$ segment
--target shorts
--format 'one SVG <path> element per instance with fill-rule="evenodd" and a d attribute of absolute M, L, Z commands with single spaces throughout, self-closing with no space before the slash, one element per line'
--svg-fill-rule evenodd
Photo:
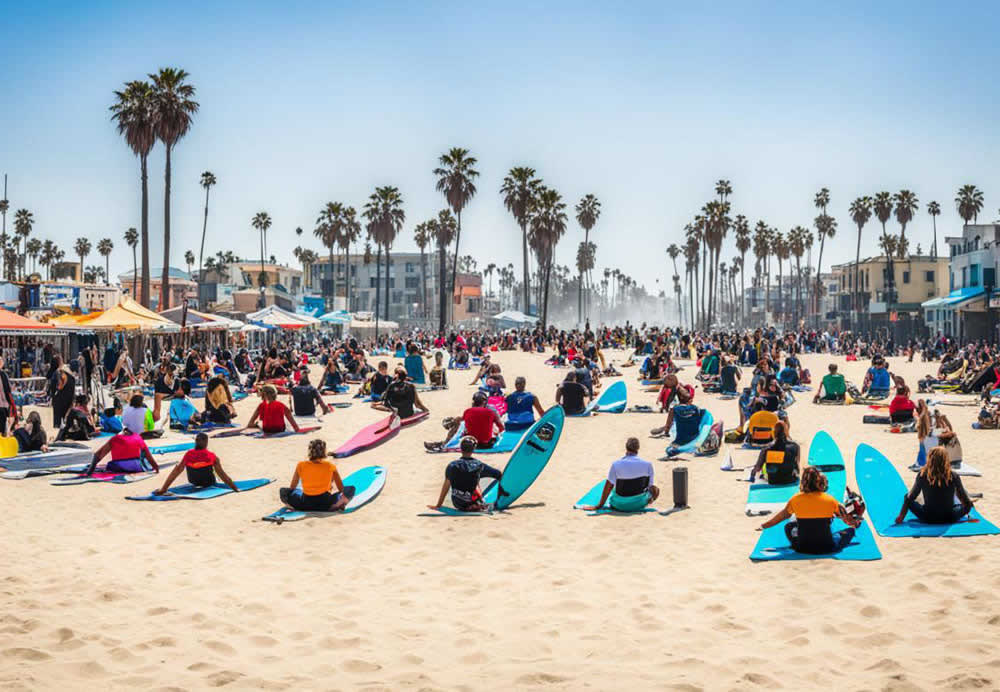
<path fill-rule="evenodd" d="M 216 479 L 213 466 L 204 466 L 196 468 L 186 467 L 186 473 L 188 481 L 191 485 L 202 487 L 212 486 L 216 483 Z"/>
<path fill-rule="evenodd" d="M 622 496 L 612 492 L 608 500 L 608 506 L 613 510 L 621 512 L 633 512 L 640 511 L 648 505 L 650 500 L 650 493 L 647 491 L 636 495 Z"/>
<path fill-rule="evenodd" d="M 106 466 L 105 471 L 109 473 L 137 473 L 149 470 L 142 459 L 111 460 Z"/>

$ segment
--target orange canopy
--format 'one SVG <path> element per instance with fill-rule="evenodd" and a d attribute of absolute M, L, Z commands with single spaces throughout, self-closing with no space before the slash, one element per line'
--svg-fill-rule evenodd
<path fill-rule="evenodd" d="M 0 330 L 35 330 L 54 329 L 53 325 L 42 323 L 7 310 L 0 310 Z"/>

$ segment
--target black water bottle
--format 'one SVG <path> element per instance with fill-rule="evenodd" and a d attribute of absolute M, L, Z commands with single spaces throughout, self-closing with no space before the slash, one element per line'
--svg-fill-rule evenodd
<path fill-rule="evenodd" d="M 678 467 L 673 469 L 672 476 L 674 508 L 686 508 L 688 505 L 688 472 L 686 467 Z"/>

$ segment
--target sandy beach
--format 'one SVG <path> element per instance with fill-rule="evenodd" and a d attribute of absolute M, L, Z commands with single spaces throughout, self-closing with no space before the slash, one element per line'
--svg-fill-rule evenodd
<path fill-rule="evenodd" d="M 306 438 L 221 440 L 211 444 L 234 479 L 268 476 L 278 481 L 259 490 L 203 502 L 134 503 L 122 498 L 154 490 L 163 477 L 128 485 L 51 486 L 46 478 L 0 482 L 0 499 L 6 509 L 0 565 L 0 688 L 12 690 L 156 689 L 477 690 L 812 689 L 889 690 L 998 688 L 1000 659 L 994 648 L 1000 632 L 1000 542 L 996 538 L 876 539 L 884 558 L 874 562 L 809 561 L 754 564 L 748 559 L 761 519 L 744 516 L 747 485 L 719 469 L 727 448 L 715 457 L 656 463 L 661 510 L 671 506 L 671 469 L 681 464 L 690 470 L 690 509 L 669 515 L 588 516 L 570 506 L 604 474 L 630 434 L 642 439 L 641 457 L 660 458 L 666 443 L 648 438 L 649 429 L 663 422 L 659 415 L 627 414 L 568 420 L 554 457 L 534 486 L 507 512 L 485 517 L 418 517 L 436 497 L 449 456 L 425 454 L 421 442 L 442 437 L 441 418 L 460 414 L 472 395 L 471 372 L 449 371 L 450 390 L 421 394 L 432 415 L 382 446 L 339 462 L 342 474 L 373 463 L 388 467 L 388 484 L 378 500 L 354 514 L 277 526 L 259 519 L 279 507 L 277 494 L 305 453 Z M 806 448 L 815 431 L 828 430 L 843 451 L 852 488 L 855 447 L 865 441 L 884 451 L 909 482 L 917 438 L 861 423 L 866 407 L 815 407 L 803 393 L 789 412 L 793 437 Z M 965 455 L 985 476 L 966 479 L 968 490 L 985 494 L 978 506 L 987 519 L 1000 520 L 1000 482 L 991 460 L 1000 449 L 1000 432 L 970 430 L 976 407 L 944 407 L 960 436 Z M 545 366 L 538 355 L 504 351 L 497 356 L 509 383 L 520 373 L 547 407 L 564 371 Z M 383 415 L 359 403 L 326 416 L 319 434 L 334 447 Z M 832 358 L 857 385 L 867 364 L 821 355 L 802 358 L 817 381 Z M 732 428 L 738 421 L 736 403 L 698 392 L 696 401 Z M 911 384 L 938 366 L 892 359 L 889 366 Z M 640 392 L 634 368 L 624 370 L 631 404 L 653 404 L 654 394 Z M 756 452 L 733 450 L 736 465 L 750 464 Z M 253 398 L 237 404 L 244 422 L 257 401 Z M 606 356 L 620 365 L 626 354 L 609 351 Z M 693 383 L 693 367 L 681 379 Z"/>

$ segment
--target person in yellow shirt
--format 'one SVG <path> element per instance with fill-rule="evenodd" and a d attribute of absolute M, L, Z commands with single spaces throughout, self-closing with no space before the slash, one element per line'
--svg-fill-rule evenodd
<path fill-rule="evenodd" d="M 817 467 L 809 466 L 802 471 L 799 493 L 793 496 L 782 510 L 761 525 L 760 531 L 779 524 L 794 515 L 795 519 L 787 522 L 784 528 L 791 547 L 797 552 L 808 554 L 829 554 L 843 549 L 851 542 L 861 521 L 860 516 L 850 515 L 837 499 L 827 493 L 828 479 Z M 850 526 L 834 534 L 831 529 L 831 524 L 834 517 L 841 519 Z"/>
<path fill-rule="evenodd" d="M 284 504 L 294 509 L 302 511 L 329 512 L 342 510 L 348 503 L 353 495 L 350 489 L 346 490 L 335 464 L 327 459 L 327 447 L 325 441 L 316 438 L 309 443 L 308 452 L 308 460 L 299 462 L 296 466 L 289 487 L 280 489 L 279 496 Z M 332 492 L 335 485 L 337 492 Z"/>

